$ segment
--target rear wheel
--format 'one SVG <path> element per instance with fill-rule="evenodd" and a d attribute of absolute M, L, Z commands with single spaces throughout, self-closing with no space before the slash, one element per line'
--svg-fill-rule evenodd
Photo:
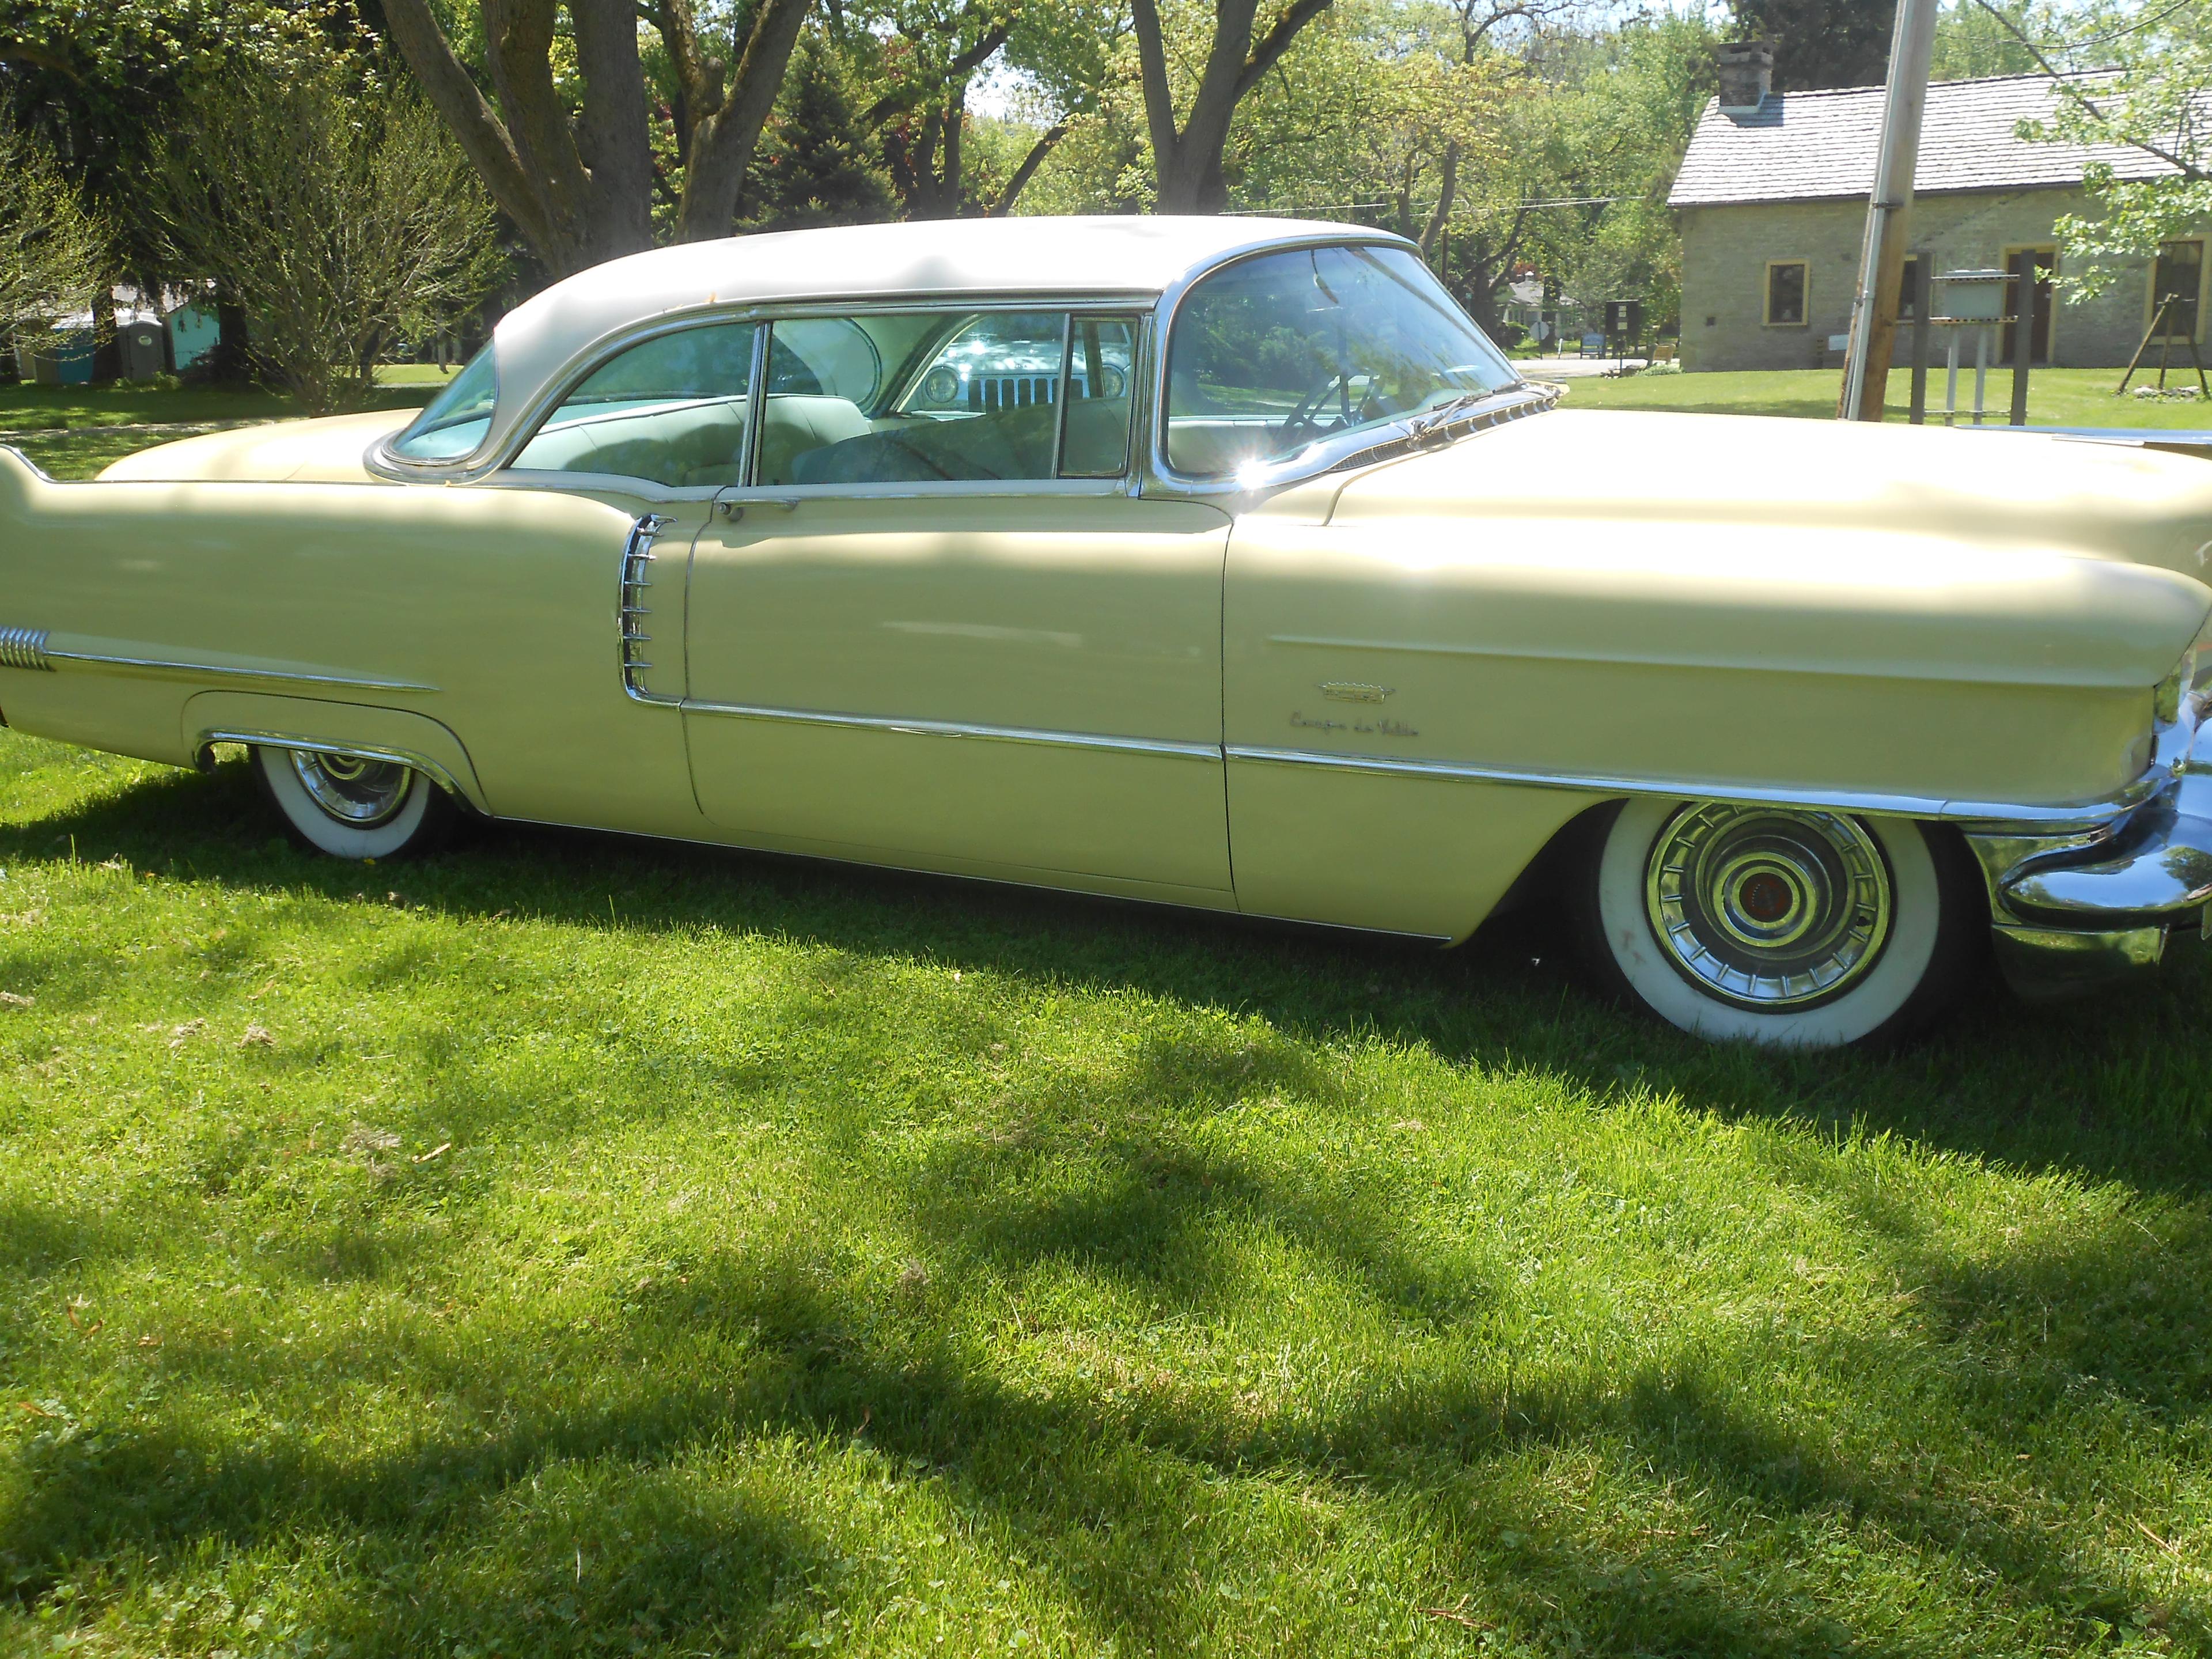
<path fill-rule="evenodd" d="M 1573 878 L 1572 906 L 1582 954 L 1601 984 L 1682 1029 L 1711 1039 L 1810 1048 L 1889 1044 L 1916 1032 L 1952 1001 L 1971 963 L 1977 927 L 1972 873 L 1952 841 L 1913 822 L 1818 811 L 1650 799 L 1628 802 L 1593 825 L 1589 848 Z"/>
<path fill-rule="evenodd" d="M 257 746 L 252 751 L 252 769 L 264 793 L 301 843 L 338 858 L 354 860 L 393 859 L 427 853 L 443 842 L 452 830 L 456 809 L 442 791 L 421 772 L 396 763 L 340 753 Z"/>

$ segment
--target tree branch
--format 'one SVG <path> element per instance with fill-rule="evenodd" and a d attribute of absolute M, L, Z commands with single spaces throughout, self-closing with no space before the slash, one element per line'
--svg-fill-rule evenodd
<path fill-rule="evenodd" d="M 1998 21 L 2031 56 L 2053 83 L 2055 88 L 2112 136 L 2112 141 L 2142 151 L 2175 167 L 2187 181 L 2196 183 L 2212 182 L 2212 176 L 2187 161 L 2148 141 L 2113 132 L 2110 118 L 2061 70 L 2053 66 L 2040 46 L 1988 0 L 1975 0 L 1978 6 Z"/>
<path fill-rule="evenodd" d="M 0 63 L 15 63 L 27 64 L 60 76 L 76 84 L 82 84 L 82 77 L 76 70 L 64 58 L 37 46 L 18 41 L 0 45 Z"/>
<path fill-rule="evenodd" d="M 545 204 L 526 171 L 512 137 L 459 61 L 423 0 L 386 0 L 385 11 L 392 37 L 430 100 L 456 137 L 494 198 L 542 259 L 558 272 L 569 269 L 568 257 Z"/>
<path fill-rule="evenodd" d="M 1297 0 L 1285 11 L 1248 58 L 1236 84 L 1236 98 L 1240 100 L 1261 76 L 1284 55 L 1300 30 L 1331 6 L 1334 0 Z"/>
<path fill-rule="evenodd" d="M 1017 199 L 1054 147 L 1068 134 L 1072 124 L 1063 119 L 1047 130 L 1032 146 L 1010 179 L 995 204 L 988 210 L 987 217 L 1002 217 L 1007 215 Z"/>

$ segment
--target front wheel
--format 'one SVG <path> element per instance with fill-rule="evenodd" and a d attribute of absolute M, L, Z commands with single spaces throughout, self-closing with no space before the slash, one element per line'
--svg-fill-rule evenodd
<path fill-rule="evenodd" d="M 446 794 L 422 773 L 396 763 L 343 754 L 256 745 L 250 754 L 254 774 L 264 793 L 300 842 L 337 858 L 358 860 L 391 859 L 424 854 L 443 842 L 452 830 L 456 810 Z"/>
<path fill-rule="evenodd" d="M 1891 1045 L 1922 1028 L 1953 1000 L 1971 964 L 1977 931 L 1973 878 L 1963 849 L 1917 823 L 1826 811 L 1639 799 L 1593 823 L 1589 848 L 1574 875 L 1571 904 L 1583 957 L 1603 986 L 1684 1030 L 1711 1039 L 1808 1048 Z"/>

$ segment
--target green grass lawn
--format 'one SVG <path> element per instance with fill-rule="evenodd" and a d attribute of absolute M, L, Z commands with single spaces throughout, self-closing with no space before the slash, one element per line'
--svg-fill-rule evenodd
<path fill-rule="evenodd" d="M 1571 407 L 1644 409 L 1833 419 L 1840 389 L 1840 369 L 1637 375 L 1620 380 L 1577 379 L 1569 384 Z M 2151 399 L 2113 396 L 2120 369 L 2038 369 L 2030 374 L 2028 420 L 2030 425 L 2212 429 L 2212 402 Z M 1995 424 L 2003 424 L 2010 410 L 2012 372 L 2007 368 L 1990 374 L 1984 403 Z M 1909 409 L 1910 374 L 1895 370 L 1888 380 L 1886 403 L 1892 421 L 1902 421 Z M 1940 420 L 1945 379 L 1940 363 L 1929 377 L 1929 408 Z M 1961 410 L 1972 409 L 1971 363 L 1962 372 L 1959 395 Z M 2195 384 L 2193 372 L 2184 380 L 2169 375 L 2168 388 Z M 1541 379 L 1540 359 L 1525 371 Z"/>
<path fill-rule="evenodd" d="M 2136 994 L 2034 1013 L 1986 991 L 1935 1042 L 1890 1060 L 1716 1051 L 1589 1000 L 1534 917 L 1452 952 L 614 837 L 500 830 L 430 863 L 362 867 L 290 851 L 234 759 L 207 776 L 0 737 L 0 1651 L 146 1655 L 975 1654 L 2200 1655 L 2212 1643 L 2212 954 L 2191 944 Z"/>

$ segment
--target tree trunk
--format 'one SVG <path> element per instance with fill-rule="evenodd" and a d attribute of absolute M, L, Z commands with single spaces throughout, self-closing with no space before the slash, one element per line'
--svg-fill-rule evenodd
<path fill-rule="evenodd" d="M 495 201 L 556 277 L 650 246 L 653 185 L 648 107 L 636 40 L 637 15 L 630 0 L 569 0 L 585 95 L 573 122 L 556 87 L 552 62 L 558 0 L 478 0 L 496 109 L 476 85 L 424 0 L 384 0 L 391 34 L 434 106 L 458 138 Z M 702 51 L 687 0 L 662 0 L 657 22 L 677 70 L 676 114 L 682 170 L 677 231 L 684 240 L 728 235 L 750 159 L 780 88 L 810 0 L 761 0 L 726 94 L 720 66 Z"/>
<path fill-rule="evenodd" d="M 91 314 L 93 348 L 92 379 L 98 385 L 120 380 L 122 373 L 121 343 L 112 289 L 104 283 L 94 299 Z"/>
<path fill-rule="evenodd" d="M 678 216 L 678 235 L 683 240 L 707 240 L 730 235 L 744 179 L 762 129 L 773 108 L 811 0 L 764 0 L 757 11 L 726 100 L 697 115 Z"/>
<path fill-rule="evenodd" d="M 1333 0 L 1294 0 L 1256 46 L 1252 40 L 1259 0 L 1214 0 L 1215 29 L 1200 81 L 1187 118 L 1177 127 L 1169 77 L 1163 29 L 1156 0 L 1133 0 L 1133 11 L 1148 131 L 1154 153 L 1158 211 L 1164 214 L 1217 214 L 1228 204 L 1222 155 L 1236 108 L 1258 80 L 1285 52 L 1300 29 L 1328 8 Z"/>
<path fill-rule="evenodd" d="M 1442 161 L 1438 200 L 1419 238 L 1419 246 L 1425 260 L 1432 258 L 1455 202 L 1460 150 L 1457 143 L 1447 144 Z"/>

